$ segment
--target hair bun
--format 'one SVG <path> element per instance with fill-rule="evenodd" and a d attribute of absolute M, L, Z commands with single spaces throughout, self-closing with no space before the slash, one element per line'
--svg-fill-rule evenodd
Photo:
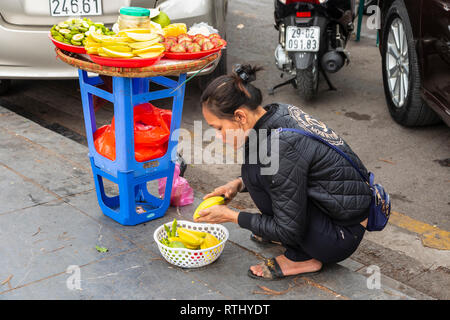
<path fill-rule="evenodd" d="M 233 72 L 246 84 L 256 80 L 256 73 L 264 68 L 257 66 L 252 66 L 248 64 L 240 65 L 242 64 L 235 64 Z"/>

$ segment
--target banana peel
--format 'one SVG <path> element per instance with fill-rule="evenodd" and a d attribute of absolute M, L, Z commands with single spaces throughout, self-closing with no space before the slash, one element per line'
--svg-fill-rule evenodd
<path fill-rule="evenodd" d="M 201 203 L 200 204 L 195 211 L 193 217 L 194 220 L 200 217 L 199 212 L 200 211 L 207 208 L 211 207 L 215 205 L 221 205 L 225 204 L 225 198 L 220 196 L 214 196 L 205 200 Z"/>

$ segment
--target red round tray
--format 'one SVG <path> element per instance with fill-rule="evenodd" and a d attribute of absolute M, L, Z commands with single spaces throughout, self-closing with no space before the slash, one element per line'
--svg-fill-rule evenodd
<path fill-rule="evenodd" d="M 58 41 L 53 38 L 51 34 L 52 33 L 49 33 L 49 37 L 56 47 L 57 47 L 63 50 L 75 53 L 85 54 L 86 52 L 85 48 L 82 46 L 69 45 L 63 42 Z"/>
<path fill-rule="evenodd" d="M 99 65 L 115 67 L 134 68 L 145 67 L 150 66 L 159 62 L 164 55 L 164 53 L 157 57 L 145 59 L 143 58 L 134 58 L 130 59 L 120 58 L 104 57 L 97 55 L 89 55 L 93 62 L 99 64 Z"/>
<path fill-rule="evenodd" d="M 218 52 L 228 44 L 224 40 L 225 44 L 220 47 L 205 51 L 190 53 L 175 53 L 166 51 L 164 57 L 165 59 L 184 60 L 190 60 L 202 58 L 208 55 Z"/>

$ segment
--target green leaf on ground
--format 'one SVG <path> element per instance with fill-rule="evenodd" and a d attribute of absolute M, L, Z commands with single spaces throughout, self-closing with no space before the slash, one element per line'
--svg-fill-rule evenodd
<path fill-rule="evenodd" d="M 99 252 L 103 253 L 108 252 L 108 249 L 103 247 L 99 247 L 101 246 L 96 245 L 96 250 Z"/>

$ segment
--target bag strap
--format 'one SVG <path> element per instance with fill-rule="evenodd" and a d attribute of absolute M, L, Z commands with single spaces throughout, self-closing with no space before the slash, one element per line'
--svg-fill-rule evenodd
<path fill-rule="evenodd" d="M 341 150 L 337 147 L 331 144 L 320 137 L 310 132 L 302 130 L 291 128 L 279 128 L 275 130 L 278 132 L 278 133 L 282 131 L 287 131 L 296 132 L 306 136 L 310 137 L 323 143 L 331 148 L 337 152 L 349 162 L 357 171 L 363 179 L 365 181 L 371 186 L 373 183 L 373 178 L 371 174 L 369 174 L 370 178 L 365 177 L 364 175 L 356 164 Z"/>

